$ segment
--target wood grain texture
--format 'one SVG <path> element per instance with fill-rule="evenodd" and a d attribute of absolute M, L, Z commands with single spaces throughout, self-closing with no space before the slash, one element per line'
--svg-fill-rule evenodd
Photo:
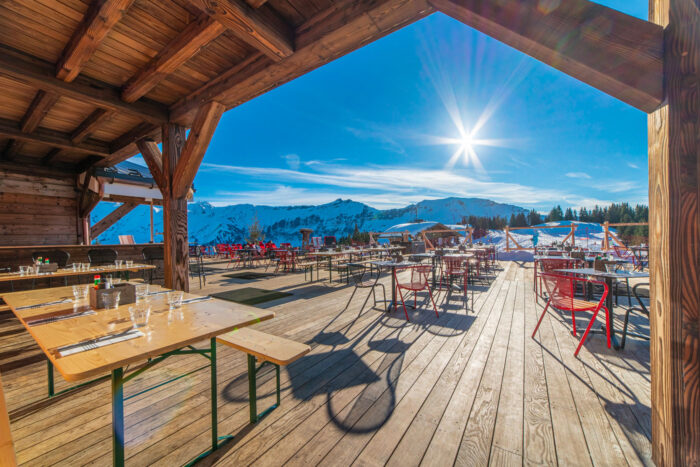
<path fill-rule="evenodd" d="M 78 144 L 85 140 L 98 126 L 108 120 L 112 116 L 112 112 L 102 108 L 98 108 L 93 112 L 84 120 L 81 123 L 71 134 L 70 139 L 74 144 Z"/>
<path fill-rule="evenodd" d="M 152 102 L 145 102 L 141 101 L 130 104 L 121 100 L 119 88 L 91 78 L 81 77 L 70 83 L 64 81 L 55 77 L 53 64 L 8 47 L 0 45 L 0 76 L 10 77 L 13 81 L 27 84 L 32 86 L 99 107 L 133 116 L 152 123 L 161 124 L 168 121 L 168 112 L 165 106 Z"/>
<path fill-rule="evenodd" d="M 356 1 L 347 0 L 337 3 L 307 21 L 296 30 L 295 53 L 279 63 L 262 54 L 253 55 L 171 106 L 171 119 L 185 125 L 191 124 L 197 109 L 204 103 L 214 100 L 220 102 L 230 109 L 363 46 L 432 13 L 434 8 L 420 0 L 366 0 Z"/>
<path fill-rule="evenodd" d="M 697 3 L 692 0 L 655 0 L 650 3 L 650 19 L 665 28 L 665 89 L 666 105 L 648 117 L 649 157 L 651 310 L 652 431 L 653 459 L 657 466 L 700 465 L 700 332 L 700 143 L 697 137 L 700 131 L 700 14 Z"/>
<path fill-rule="evenodd" d="M 287 365 L 298 359 L 309 352 L 311 349 L 308 345 L 248 328 L 243 328 L 217 337 L 217 342 L 256 356 L 259 362 L 268 361 L 278 365 Z"/>
<path fill-rule="evenodd" d="M 53 92 L 48 92 L 41 90 L 39 90 L 36 95 L 25 114 L 20 124 L 20 128 L 22 132 L 29 133 L 33 132 L 39 125 L 52 106 L 57 102 L 59 96 Z"/>
<path fill-rule="evenodd" d="M 223 25 L 207 15 L 203 14 L 188 26 L 174 39 L 144 68 L 131 78 L 122 91 L 122 99 L 127 102 L 133 102 L 147 93 L 162 80 L 197 53 L 209 43 L 223 33 L 225 29 Z"/>
<path fill-rule="evenodd" d="M 113 165 L 126 159 L 139 151 L 136 147 L 136 142 L 142 139 L 149 138 L 159 142 L 161 135 L 161 130 L 159 126 L 145 122 L 137 125 L 121 135 L 110 143 L 111 156 L 107 160 L 105 165 Z"/>
<path fill-rule="evenodd" d="M 111 212 L 91 227 L 90 234 L 91 239 L 96 239 L 101 234 L 123 217 L 134 209 L 138 205 L 136 204 L 124 203 Z"/>
<path fill-rule="evenodd" d="M 4 392 L 2 385 L 2 381 L 0 379 L 0 465 L 11 467 L 16 466 L 16 459 L 13 442 L 11 429 Z"/>
<path fill-rule="evenodd" d="M 587 0 L 563 0 L 544 4 L 536 0 L 511 0 L 492 2 L 477 0 L 430 0 L 435 7 L 444 13 L 478 30 L 645 112 L 652 112 L 663 102 L 663 29 L 657 25 L 622 13 Z"/>
<path fill-rule="evenodd" d="M 130 7 L 134 0 L 93 0 L 88 9 L 85 16 L 72 36 L 56 66 L 56 76 L 67 82 L 73 81 L 80 73 L 85 64 L 91 57 L 102 41 L 112 28 L 122 17 L 125 11 Z"/>
<path fill-rule="evenodd" d="M 11 121 L 6 119 L 0 119 L 0 135 L 17 140 L 28 142 L 48 144 L 60 148 L 69 149 L 74 152 L 90 154 L 97 154 L 105 157 L 110 155 L 110 150 L 108 145 L 103 142 L 92 140 L 83 141 L 82 143 L 76 144 L 71 141 L 70 135 L 57 131 L 39 128 L 30 133 L 23 132 L 17 123 Z"/>
<path fill-rule="evenodd" d="M 170 192 L 169 178 L 165 176 L 163 169 L 163 158 L 160 149 L 155 141 L 146 139 L 142 139 L 136 143 L 143 158 L 146 163 L 153 178 L 160 189 L 161 193 L 166 194 Z"/>
<path fill-rule="evenodd" d="M 180 198 L 185 197 L 191 186 L 221 117 L 225 109 L 223 105 L 216 102 L 208 102 L 198 111 L 179 160 L 170 185 L 172 196 L 176 198 Z"/>
<path fill-rule="evenodd" d="M 172 289 L 189 291 L 189 254 L 187 208 L 187 201 L 184 197 L 180 198 L 174 198 L 171 193 L 163 194 L 164 258 L 165 286 Z M 162 131 L 163 137 L 163 172 L 170 185 L 185 145 L 185 128 L 174 124 L 163 125 Z"/>
<path fill-rule="evenodd" d="M 265 15 L 261 10 L 254 9 L 242 0 L 188 0 L 193 4 L 200 8 L 223 25 L 241 39 L 258 49 L 273 60 L 278 61 L 290 56 L 294 51 L 293 33 L 287 24 L 270 9 Z"/>

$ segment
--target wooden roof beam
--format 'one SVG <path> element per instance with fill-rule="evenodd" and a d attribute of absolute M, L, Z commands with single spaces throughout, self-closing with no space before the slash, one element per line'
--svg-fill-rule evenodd
<path fill-rule="evenodd" d="M 70 138 L 73 143 L 78 144 L 84 140 L 102 123 L 112 117 L 112 112 L 101 108 L 99 108 L 94 111 L 84 120 L 81 123 L 73 132 Z"/>
<path fill-rule="evenodd" d="M 292 28 L 281 18 L 276 15 L 273 10 L 266 10 L 254 9 L 242 0 L 188 0 L 193 4 L 215 19 L 241 39 L 259 50 L 273 60 L 279 61 L 290 56 L 294 53 L 294 40 Z"/>
<path fill-rule="evenodd" d="M 80 77 L 69 84 L 54 76 L 54 66 L 49 63 L 8 47 L 0 45 L 0 75 L 29 85 L 47 92 L 51 92 L 105 109 L 130 115 L 145 121 L 160 125 L 169 121 L 169 113 L 167 107 L 151 101 L 147 102 L 142 101 L 131 103 L 127 103 L 121 100 L 120 90 L 113 86 L 85 77 Z"/>
<path fill-rule="evenodd" d="M 108 145 L 102 142 L 94 140 L 85 141 L 79 144 L 73 143 L 70 139 L 70 135 L 56 131 L 42 128 L 38 128 L 32 133 L 23 133 L 17 123 L 6 119 L 0 119 L 0 136 L 22 141 L 44 144 L 77 152 L 97 155 L 107 157 L 110 155 L 110 149 Z"/>
<path fill-rule="evenodd" d="M 32 101 L 21 122 L 20 127 L 21 131 L 27 133 L 31 133 L 38 127 L 40 123 L 51 108 L 57 101 L 59 97 L 56 93 L 49 91 L 39 90 Z"/>
<path fill-rule="evenodd" d="M 129 81 L 124 87 L 121 96 L 125 102 L 134 102 L 147 93 L 162 80 L 197 53 L 210 42 L 215 39 L 225 31 L 224 25 L 203 13 L 199 18 L 190 24 L 157 55 L 149 64 L 133 77 Z"/>
<path fill-rule="evenodd" d="M 162 154 L 154 140 L 143 139 L 136 142 L 137 146 L 143 158 L 146 163 L 153 178 L 164 196 L 169 192 L 169 185 L 166 177 L 163 171 L 163 167 Z"/>
<path fill-rule="evenodd" d="M 563 0 L 552 2 L 549 8 L 542 8 L 542 2 L 535 0 L 503 0 L 499 1 L 467 0 L 430 0 L 435 8 L 461 22 L 490 36 L 645 112 L 652 112 L 663 103 L 663 27 L 654 24 L 586 0 Z"/>
<path fill-rule="evenodd" d="M 140 140 L 145 138 L 152 139 L 156 141 L 160 140 L 160 126 L 154 125 L 147 123 L 141 123 L 126 132 L 110 143 L 110 148 L 111 154 L 110 158 L 105 160 L 103 165 L 109 166 L 114 165 L 138 153 L 138 150 L 135 143 Z"/>
<path fill-rule="evenodd" d="M 222 104 L 215 102 L 209 102 L 198 111 L 191 129 L 174 172 L 171 183 L 172 197 L 177 199 L 185 197 L 191 186 L 221 117 L 225 109 Z"/>
<path fill-rule="evenodd" d="M 135 203 L 124 203 L 111 212 L 93 226 L 91 227 L 90 238 L 94 239 L 96 238 L 119 220 L 139 205 Z"/>
<path fill-rule="evenodd" d="M 198 108 L 206 102 L 219 101 L 229 109 L 315 69 L 434 12 L 433 8 L 424 0 L 343 0 L 310 19 L 296 30 L 296 52 L 286 60 L 275 63 L 262 54 L 254 54 L 191 94 L 171 106 L 171 120 L 186 126 L 190 125 Z"/>
<path fill-rule="evenodd" d="M 93 0 L 80 24 L 69 41 L 56 67 L 56 76 L 63 81 L 70 82 L 75 80 L 84 66 L 89 60 L 102 41 L 113 27 L 122 17 L 126 10 L 130 7 L 134 0 Z"/>

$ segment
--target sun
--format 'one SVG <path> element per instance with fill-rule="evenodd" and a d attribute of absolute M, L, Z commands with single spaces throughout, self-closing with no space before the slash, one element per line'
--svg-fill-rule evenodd
<path fill-rule="evenodd" d="M 461 148 L 463 152 L 468 153 L 473 150 L 473 141 L 470 135 L 463 135 L 461 141 Z"/>

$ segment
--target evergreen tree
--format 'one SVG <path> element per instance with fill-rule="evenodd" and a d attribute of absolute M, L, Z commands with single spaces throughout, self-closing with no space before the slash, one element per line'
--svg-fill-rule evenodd
<path fill-rule="evenodd" d="M 265 235 L 260 226 L 259 221 L 256 214 L 254 216 L 252 224 L 249 226 L 247 242 L 250 243 L 256 243 L 259 241 L 265 241 Z"/>
<path fill-rule="evenodd" d="M 563 219 L 566 220 L 570 220 L 568 221 L 574 220 L 574 215 L 572 210 L 570 207 L 566 209 Z"/>

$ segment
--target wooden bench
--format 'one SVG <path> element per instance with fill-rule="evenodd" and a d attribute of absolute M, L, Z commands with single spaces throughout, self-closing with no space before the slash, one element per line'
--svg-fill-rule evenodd
<path fill-rule="evenodd" d="M 281 337 L 275 336 L 246 327 L 217 337 L 217 342 L 247 353 L 248 359 L 249 397 L 250 411 L 250 423 L 256 423 L 280 405 L 280 367 L 293 362 L 309 352 L 311 348 L 307 345 L 295 342 Z M 257 373 L 267 364 L 274 365 L 276 372 L 276 403 L 258 415 L 257 408 L 257 383 L 256 379 Z M 262 363 L 256 367 L 256 359 Z"/>
<path fill-rule="evenodd" d="M 314 262 L 302 262 L 296 264 L 296 267 L 304 270 L 305 278 L 306 281 L 307 272 L 311 273 L 310 274 L 310 282 L 313 282 L 313 274 L 314 268 L 317 264 Z M 317 278 L 318 276 L 318 269 L 317 271 Z"/>

